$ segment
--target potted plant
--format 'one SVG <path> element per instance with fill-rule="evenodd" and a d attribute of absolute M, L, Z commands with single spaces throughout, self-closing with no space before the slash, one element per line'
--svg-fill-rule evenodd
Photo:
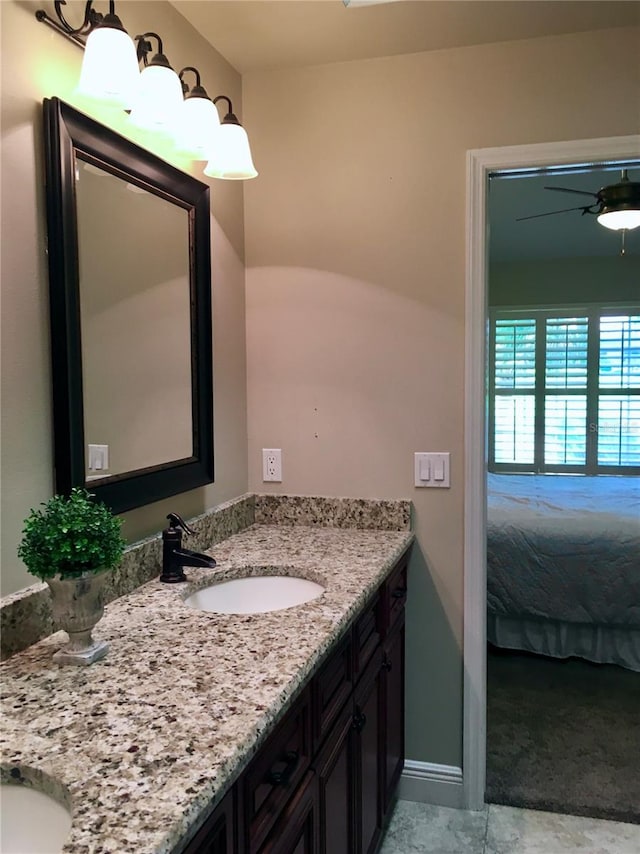
<path fill-rule="evenodd" d="M 57 495 L 41 505 L 43 509 L 32 509 L 26 520 L 18 554 L 32 574 L 46 582 L 51 590 L 54 623 L 69 633 L 69 643 L 52 657 L 60 664 L 90 664 L 106 655 L 109 646 L 105 641 L 95 642 L 90 633 L 103 614 L 103 587 L 108 571 L 120 561 L 125 545 L 121 532 L 121 520 L 83 488 L 72 488 L 70 495 Z"/>

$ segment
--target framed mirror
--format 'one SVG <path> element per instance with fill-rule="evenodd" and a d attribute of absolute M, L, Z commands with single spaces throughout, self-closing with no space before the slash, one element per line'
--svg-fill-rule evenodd
<path fill-rule="evenodd" d="M 214 481 L 213 434 L 210 226 L 209 187 L 56 98 L 44 100 L 45 163 L 52 356 L 55 485 L 57 493 L 68 493 L 73 486 L 84 486 L 119 513 Z"/>

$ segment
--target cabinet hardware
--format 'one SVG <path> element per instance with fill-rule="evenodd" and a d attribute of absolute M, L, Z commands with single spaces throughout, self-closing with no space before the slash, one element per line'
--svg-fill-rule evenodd
<path fill-rule="evenodd" d="M 407 592 L 406 588 L 404 588 L 398 587 L 393 590 L 392 594 L 392 598 L 397 599 L 401 599 L 405 597 Z"/>
<path fill-rule="evenodd" d="M 362 712 L 359 709 L 354 716 L 352 724 L 354 730 L 359 733 L 363 730 L 366 724 L 366 715 Z"/>
<path fill-rule="evenodd" d="M 382 668 L 388 672 L 392 671 L 392 663 L 391 661 L 385 653 L 382 664 Z"/>
<path fill-rule="evenodd" d="M 267 781 L 273 785 L 277 785 L 288 786 L 300 759 L 300 755 L 298 750 L 291 750 L 285 752 L 283 759 L 279 761 L 285 763 L 285 767 L 281 770 L 271 769 L 267 776 Z"/>

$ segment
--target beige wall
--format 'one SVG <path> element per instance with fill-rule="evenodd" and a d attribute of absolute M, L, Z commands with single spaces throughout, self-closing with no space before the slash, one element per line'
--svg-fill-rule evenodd
<path fill-rule="evenodd" d="M 261 490 L 260 447 L 282 447 L 284 480 L 273 491 L 413 499 L 418 541 L 411 566 L 408 620 L 408 758 L 460 766 L 462 721 L 463 501 L 465 158 L 467 149 L 625 134 L 638 131 L 637 95 L 640 88 L 639 31 L 616 30 L 244 76 L 245 109 L 258 150 L 260 178 L 246 187 L 249 488 Z M 451 451 L 451 490 L 413 489 L 413 452 Z"/>
<path fill-rule="evenodd" d="M 2 589 L 3 595 L 33 582 L 16 555 L 23 520 L 31 508 L 53 495 L 53 478 L 47 273 L 44 248 L 46 231 L 43 181 L 41 99 L 55 95 L 88 111 L 73 95 L 82 57 L 81 50 L 35 19 L 34 12 L 45 3 L 4 1 L 0 3 L 2 70 L 2 208 L 1 212 L 2 334 Z M 214 384 L 216 483 L 125 514 L 124 532 L 130 540 L 162 529 L 167 511 L 174 509 L 187 517 L 247 490 L 246 374 L 244 306 L 244 232 L 242 186 L 212 180 L 212 265 L 214 333 Z M 241 112 L 241 78 L 167 2 L 120 2 L 116 6 L 130 34 L 154 29 L 163 37 L 165 52 L 176 69 L 195 64 L 211 96 L 226 92 Z M 96 117 L 123 133 L 130 134 L 124 118 L 99 113 Z M 79 20 L 77 6 L 64 10 L 70 21 Z M 176 165 L 189 169 L 189 164 L 170 157 Z M 193 174 L 207 181 L 195 168 Z"/>

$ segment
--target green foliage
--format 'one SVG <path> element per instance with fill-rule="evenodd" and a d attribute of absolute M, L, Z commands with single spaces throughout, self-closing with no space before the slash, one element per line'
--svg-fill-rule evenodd
<path fill-rule="evenodd" d="M 94 500 L 93 496 L 84 489 L 74 487 L 69 496 L 57 495 L 41 505 L 44 509 L 33 509 L 25 521 L 22 540 L 17 553 L 34 576 L 44 579 L 58 575 L 62 577 L 76 577 L 85 572 L 94 572 L 115 566 L 120 560 L 125 544 L 120 531 L 121 521 L 105 505 Z"/>

